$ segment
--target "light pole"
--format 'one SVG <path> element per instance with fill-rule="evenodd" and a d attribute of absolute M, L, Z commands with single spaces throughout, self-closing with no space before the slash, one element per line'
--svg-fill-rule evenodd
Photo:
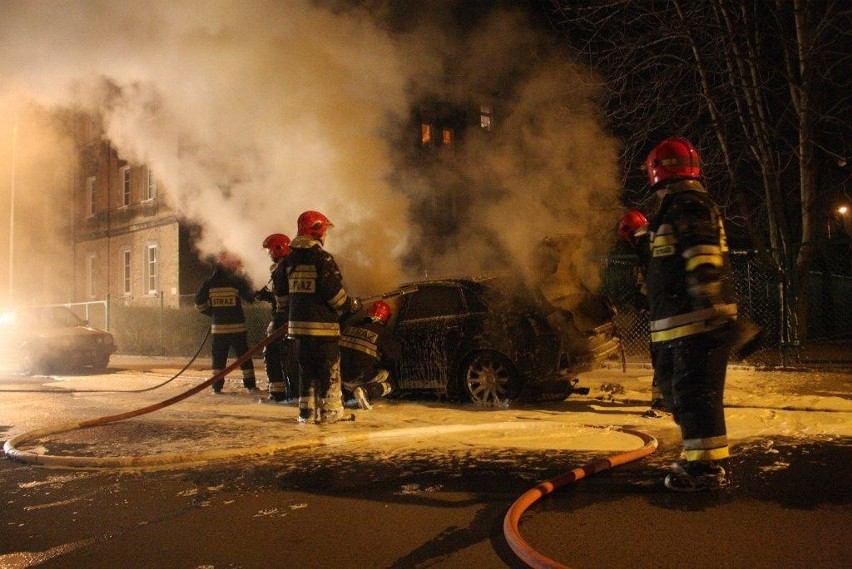
<path fill-rule="evenodd" d="M 13 303 L 14 277 L 13 269 L 14 265 L 14 239 L 15 217 L 15 202 L 16 166 L 16 148 L 18 128 L 17 119 L 13 127 L 12 136 L 11 172 L 10 193 L 11 202 L 10 209 L 9 234 L 9 272 L 8 295 L 9 304 Z"/>

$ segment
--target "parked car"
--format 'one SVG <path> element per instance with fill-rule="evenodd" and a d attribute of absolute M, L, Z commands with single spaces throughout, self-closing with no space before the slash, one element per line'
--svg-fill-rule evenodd
<path fill-rule="evenodd" d="M 78 370 L 87 367 L 97 370 L 105 370 L 111 356 L 117 349 L 112 333 L 91 326 L 67 307 L 59 306 L 26 306 L 3 312 L 0 316 L 0 339 L 4 363 L 16 364 L 21 372 L 27 375 Z"/>
<path fill-rule="evenodd" d="M 409 283 L 381 296 L 393 307 L 393 316 L 388 325 L 401 346 L 402 356 L 397 369 L 398 392 L 431 391 L 455 400 L 467 400 L 481 406 L 504 406 L 513 400 L 561 400 L 575 392 L 588 393 L 588 388 L 577 388 L 577 374 L 594 369 L 603 361 L 619 353 L 620 345 L 612 322 L 613 310 L 604 297 L 589 295 L 576 305 L 575 311 L 583 311 L 582 318 L 563 308 L 558 308 L 520 283 L 504 277 L 432 279 Z"/>

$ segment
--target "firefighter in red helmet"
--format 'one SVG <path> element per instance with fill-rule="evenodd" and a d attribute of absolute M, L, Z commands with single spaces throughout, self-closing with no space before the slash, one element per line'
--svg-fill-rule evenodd
<path fill-rule="evenodd" d="M 289 299 L 286 269 L 286 259 L 290 252 L 290 238 L 283 234 L 277 233 L 267 236 L 261 245 L 268 253 L 273 263 L 270 268 L 270 279 L 266 286 L 255 293 L 255 299 L 270 302 L 272 306 L 271 320 L 267 328 L 267 335 L 271 335 L 274 331 L 287 324 L 289 316 Z M 263 355 L 268 381 L 268 397 L 270 401 L 281 402 L 295 397 L 297 372 L 290 341 L 283 336 L 264 347 Z"/>
<path fill-rule="evenodd" d="M 669 138 L 662 141 L 651 150 L 644 164 L 649 184 L 661 199 L 658 208 L 647 228 L 649 240 L 646 277 L 652 357 L 655 381 L 681 430 L 685 460 L 675 462 L 665 480 L 666 487 L 680 492 L 719 488 L 727 483 L 727 475 L 722 463 L 729 455 L 723 404 L 723 394 L 732 327 L 737 315 L 728 249 L 722 216 L 700 180 L 699 154 L 691 143 L 683 138 Z"/>
<path fill-rule="evenodd" d="M 371 400 L 390 395 L 394 389 L 396 367 L 401 355 L 400 345 L 390 336 L 387 324 L 391 317 L 391 307 L 383 300 L 379 300 L 371 305 L 363 319 L 345 328 L 340 337 L 341 370 L 344 392 L 352 395 L 360 408 L 367 410 L 372 408 Z"/>
<path fill-rule="evenodd" d="M 340 322 L 356 312 L 360 306 L 358 299 L 349 295 L 344 287 L 341 273 L 332 255 L 323 249 L 328 229 L 333 226 L 326 216 L 316 211 L 305 211 L 299 217 L 297 223 L 298 235 L 291 243 L 291 251 L 286 263 L 289 292 L 289 312 L 288 335 L 296 341 L 299 366 L 299 422 L 335 423 L 344 417 L 340 372 L 339 351 Z"/>
<path fill-rule="evenodd" d="M 227 251 L 219 254 L 212 276 L 204 282 L 195 297 L 195 304 L 198 311 L 211 317 L 212 347 L 212 370 L 215 375 L 225 369 L 229 353 L 232 348 L 238 358 L 248 351 L 247 330 L 242 302 L 252 303 L 253 299 L 252 291 L 248 282 L 242 274 L 242 263 L 240 258 L 233 253 Z M 251 392 L 256 391 L 256 381 L 253 361 L 249 358 L 241 367 L 244 387 Z M 224 386 L 224 378 L 212 384 L 213 393 L 220 393 Z"/>

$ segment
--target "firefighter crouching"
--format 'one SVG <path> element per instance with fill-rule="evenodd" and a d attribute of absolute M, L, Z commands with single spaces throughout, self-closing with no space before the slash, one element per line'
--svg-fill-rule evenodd
<path fill-rule="evenodd" d="M 274 264 L 270 267 L 271 277 L 266 286 L 255 293 L 255 299 L 272 303 L 271 320 L 267 328 L 267 337 L 276 330 L 288 324 L 289 310 L 288 284 L 286 270 L 286 259 L 290 252 L 290 239 L 286 235 L 277 233 L 267 236 L 261 245 L 268 253 Z M 268 381 L 268 399 L 276 403 L 296 397 L 297 389 L 296 383 L 298 371 L 294 353 L 291 347 L 293 343 L 283 335 L 264 347 L 263 355 Z"/>
<path fill-rule="evenodd" d="M 393 392 L 395 379 L 393 375 L 400 357 L 400 346 L 388 333 L 387 324 L 391 316 L 391 308 L 385 301 L 379 300 L 370 306 L 365 318 L 345 328 L 341 334 L 340 345 L 341 370 L 344 392 L 351 393 L 361 409 L 372 409 L 371 400 L 387 396 Z"/>
<path fill-rule="evenodd" d="M 198 311 L 211 317 L 212 347 L 212 370 L 214 375 L 225 369 L 229 352 L 233 349 L 236 357 L 240 357 L 248 351 L 247 331 L 242 302 L 252 303 L 253 295 L 247 280 L 241 275 L 242 263 L 239 257 L 229 252 L 223 252 L 219 257 L 210 278 L 205 281 L 195 297 L 195 304 Z M 251 392 L 256 391 L 256 381 L 253 361 L 249 358 L 241 367 L 244 387 Z M 224 385 L 224 377 L 213 384 L 212 388 L 214 393 L 220 393 Z"/>
<path fill-rule="evenodd" d="M 358 310 L 360 304 L 357 299 L 348 295 L 343 285 L 341 273 L 332 255 L 323 249 L 328 228 L 333 226 L 325 215 L 315 211 L 306 211 L 299 216 L 297 237 L 291 242 L 291 252 L 286 261 L 289 291 L 289 312 L 288 335 L 296 341 L 299 366 L 299 422 L 335 423 L 344 417 L 340 372 L 339 344 L 340 328 L 339 322 Z"/>

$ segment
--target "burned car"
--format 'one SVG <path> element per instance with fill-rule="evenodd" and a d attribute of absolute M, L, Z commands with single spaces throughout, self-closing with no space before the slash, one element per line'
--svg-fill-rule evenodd
<path fill-rule="evenodd" d="M 577 388 L 576 374 L 594 369 L 604 360 L 619 353 L 620 343 L 614 331 L 611 306 L 600 296 L 588 295 L 575 306 L 575 313 L 582 311 L 583 316 L 555 306 L 522 284 L 506 277 L 427 280 L 405 284 L 397 291 L 381 295 L 394 309 L 389 325 L 403 352 L 397 370 L 398 392 L 431 391 L 453 400 L 470 401 L 481 406 L 504 406 L 513 400 L 562 400 L 573 392 L 587 393 L 589 389 Z"/>
<path fill-rule="evenodd" d="M 20 372 L 28 375 L 66 371 L 75 371 L 88 366 L 96 371 L 106 369 L 111 355 L 117 350 L 114 338 L 110 332 L 93 327 L 65 306 L 26 306 L 3 312 L 0 316 L 0 350 L 4 363 L 10 362 L 17 365 Z"/>

